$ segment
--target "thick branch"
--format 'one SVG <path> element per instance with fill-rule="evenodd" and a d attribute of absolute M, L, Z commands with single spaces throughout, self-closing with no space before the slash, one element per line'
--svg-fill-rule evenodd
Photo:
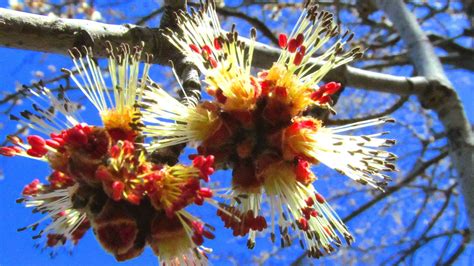
<path fill-rule="evenodd" d="M 92 46 L 97 56 L 105 56 L 105 41 L 108 40 L 115 44 L 123 43 L 136 44 L 142 41 L 146 42 L 145 51 L 155 55 L 155 63 L 168 64 L 172 50 L 165 38 L 161 35 L 159 30 L 132 25 L 114 25 L 82 20 L 54 18 L 0 8 L 0 46 L 62 54 L 67 54 L 68 49 L 75 46 L 85 45 Z M 343 82 L 348 86 L 371 90 L 398 94 L 402 95 L 411 94 L 421 91 L 428 87 L 430 83 L 427 79 L 420 77 L 408 78 L 378 73 L 355 68 L 347 66 L 332 70 L 325 79 Z M 254 58 L 254 65 L 261 68 L 268 67 L 278 58 L 280 50 L 260 43 L 256 47 Z"/>
<path fill-rule="evenodd" d="M 457 170 L 459 179 L 459 183 L 463 192 L 464 199 L 472 229 L 474 225 L 474 137 L 468 120 L 462 104 L 455 90 L 446 76 L 441 63 L 432 46 L 428 38 L 424 33 L 417 21 L 415 16 L 410 12 L 402 0 L 376 0 L 377 5 L 382 9 L 391 21 L 405 43 L 411 61 L 418 73 L 433 81 L 434 86 L 418 94 L 421 102 L 425 107 L 435 110 L 445 128 L 450 146 L 450 156 Z M 473 234 L 474 230 L 470 230 Z"/>
<path fill-rule="evenodd" d="M 1 46 L 23 49 L 63 54 L 67 54 L 67 50 L 71 48 L 84 45 L 91 46 L 97 56 L 105 56 L 105 41 L 109 41 L 115 45 L 122 43 L 137 44 L 143 41 L 147 43 L 146 48 L 146 52 L 154 54 L 159 50 L 155 40 L 157 34 L 157 30 L 129 25 L 113 25 L 84 20 L 74 19 L 63 19 L 32 14 L 0 8 L 0 42 Z"/>

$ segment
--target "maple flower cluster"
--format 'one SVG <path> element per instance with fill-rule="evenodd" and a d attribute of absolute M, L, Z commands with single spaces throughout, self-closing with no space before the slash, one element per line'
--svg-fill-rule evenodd
<path fill-rule="evenodd" d="M 233 29 L 227 33 L 222 30 L 212 1 L 191 15 L 179 10 L 176 14 L 179 30 L 166 32 L 170 43 L 197 66 L 204 76 L 205 88 L 210 100 L 202 101 L 185 95 L 183 100 L 176 99 L 148 77 L 151 56 L 142 54 L 143 46 L 108 47 L 108 82 L 104 77 L 89 48 L 75 48 L 70 51 L 76 71 L 64 70 L 98 111 L 103 125 L 89 125 L 79 119 L 77 112 L 80 107 L 69 100 L 62 92 L 57 96 L 40 84 L 33 88 L 25 87 L 22 92 L 34 100 L 33 108 L 11 118 L 47 136 L 31 135 L 24 140 L 14 136 L 9 137 L 11 145 L 0 148 L 0 154 L 7 156 L 22 156 L 46 162 L 52 171 L 45 184 L 36 179 L 25 187 L 20 202 L 48 216 L 23 229 L 36 229 L 49 217 L 50 223 L 33 238 L 46 237 L 46 247 L 56 247 L 69 242 L 76 244 L 91 226 L 101 245 L 119 261 L 135 258 L 149 245 L 163 264 L 206 264 L 208 249 L 202 246 L 205 238 L 214 239 L 213 227 L 185 210 L 188 205 L 202 205 L 206 202 L 217 208 L 217 215 L 235 236 L 248 236 L 247 246 L 251 249 L 256 245 L 257 232 L 268 232 L 272 241 L 280 240 L 281 246 L 289 246 L 295 235 L 309 256 L 317 258 L 330 253 L 345 242 L 350 245 L 354 240 L 347 227 L 315 187 L 316 176 L 311 168 L 322 163 L 360 183 L 382 190 L 390 179 L 386 172 L 395 171 L 395 155 L 380 148 L 394 145 L 394 140 L 382 138 L 385 133 L 366 135 L 346 135 L 352 130 L 394 122 L 389 118 L 379 118 L 337 127 L 325 127 L 323 121 L 308 115 L 313 108 L 333 109 L 331 97 L 341 89 L 341 84 L 334 82 L 318 85 L 330 70 L 361 56 L 360 47 L 346 49 L 353 36 L 349 31 L 341 35 L 332 15 L 308 3 L 291 34 L 279 36 L 280 56 L 269 69 L 254 73 L 251 69 L 257 31 L 252 30 L 250 40 L 245 40 Z M 157 163 L 149 157 L 156 150 L 196 143 L 197 153 L 191 157 L 192 165 Z M 214 170 L 232 168 L 231 187 L 219 189 L 220 194 L 205 186 Z M 262 210 L 265 203 L 270 207 L 268 215 Z M 144 57 L 146 62 L 141 69 L 139 61 Z"/>
<path fill-rule="evenodd" d="M 142 147 L 142 135 L 139 129 L 140 113 L 136 106 L 146 85 L 138 81 L 148 79 L 150 56 L 146 54 L 146 62 L 140 74 L 140 61 L 142 57 L 143 45 L 132 48 L 125 44 L 115 48 L 108 44 L 108 73 L 111 82 L 106 81 L 89 48 L 72 49 L 70 53 L 77 71 L 64 69 L 82 92 L 96 108 L 102 121 L 102 125 L 90 125 L 80 120 L 76 112 L 80 107 L 68 99 L 62 92 L 57 96 L 40 84 L 32 88 L 25 87 L 21 92 L 33 101 L 32 109 L 21 112 L 21 118 L 12 114 L 11 118 L 45 135 L 28 135 L 25 141 L 13 135 L 8 138 L 11 145 L 0 148 L 0 153 L 5 156 L 21 156 L 42 161 L 49 165 L 52 172 L 45 184 L 36 179 L 26 186 L 19 201 L 32 208 L 34 212 L 45 213 L 46 217 L 20 230 L 31 229 L 39 232 L 34 238 L 45 236 L 46 247 L 56 247 L 68 243 L 77 244 L 89 228 L 93 229 L 96 237 L 105 250 L 113 254 L 118 261 L 128 260 L 141 254 L 146 246 L 150 246 L 163 264 L 177 264 L 188 261 L 205 262 L 207 249 L 201 246 L 206 238 L 214 238 L 211 227 L 184 209 L 191 204 L 201 205 L 213 195 L 213 191 L 204 186 L 213 172 L 214 156 L 196 156 L 192 161 L 192 165 L 165 165 L 152 162 Z M 38 228 L 48 217 L 52 221 L 43 228 Z"/>

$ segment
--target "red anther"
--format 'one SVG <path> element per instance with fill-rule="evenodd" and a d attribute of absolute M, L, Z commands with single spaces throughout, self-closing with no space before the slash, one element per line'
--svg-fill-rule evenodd
<path fill-rule="evenodd" d="M 288 43 L 288 38 L 286 34 L 280 34 L 279 37 L 279 45 L 281 49 L 285 49 L 287 47 Z"/>
<path fill-rule="evenodd" d="M 211 56 L 210 58 L 209 56 L 209 61 L 212 67 L 213 68 L 217 68 L 218 66 L 218 64 L 216 60 Z"/>
<path fill-rule="evenodd" d="M 307 220 L 310 219 L 311 215 L 311 210 L 313 209 L 309 207 L 305 207 L 301 209 L 301 210 L 304 215 L 304 216 Z"/>
<path fill-rule="evenodd" d="M 302 45 L 304 41 L 304 35 L 301 33 L 299 33 L 296 38 L 296 41 L 297 47 L 303 46 Z"/>
<path fill-rule="evenodd" d="M 304 53 L 303 53 L 299 51 L 300 52 L 297 52 L 295 57 L 293 61 L 293 64 L 297 66 L 299 66 L 304 58 Z"/>
<path fill-rule="evenodd" d="M 54 171 L 48 178 L 49 183 L 50 181 L 51 187 L 52 187 L 57 189 L 71 186 L 75 183 L 73 179 L 67 175 L 59 171 Z"/>
<path fill-rule="evenodd" d="M 208 239 L 214 239 L 215 237 L 215 235 L 211 232 L 206 230 L 205 229 L 202 233 L 203 236 Z"/>
<path fill-rule="evenodd" d="M 302 45 L 301 45 L 298 50 L 298 52 L 303 54 L 303 56 L 306 52 L 306 46 Z"/>
<path fill-rule="evenodd" d="M 303 217 L 299 219 L 298 224 L 299 229 L 304 230 L 302 231 L 307 231 L 309 228 L 308 221 Z"/>
<path fill-rule="evenodd" d="M 257 226 L 257 230 L 260 231 L 264 230 L 267 226 L 266 219 L 262 216 L 257 216 L 256 219 Z"/>
<path fill-rule="evenodd" d="M 325 84 L 318 89 L 323 92 L 326 95 L 331 95 L 335 93 L 340 90 L 341 86 L 341 84 L 336 82 L 330 82 L 326 84 Z"/>
<path fill-rule="evenodd" d="M 223 93 L 222 89 L 217 89 L 215 95 L 217 101 L 222 104 L 226 104 L 225 103 L 227 99 L 227 98 Z"/>
<path fill-rule="evenodd" d="M 33 148 L 40 147 L 44 147 L 46 144 L 45 140 L 41 137 L 37 135 L 31 135 L 27 137 L 28 144 L 29 143 Z"/>
<path fill-rule="evenodd" d="M 324 96 L 320 98 L 319 98 L 318 102 L 321 104 L 323 104 L 327 103 L 331 101 L 331 97 L 327 95 L 325 96 Z"/>
<path fill-rule="evenodd" d="M 198 246 L 202 245 L 204 243 L 204 239 L 202 235 L 198 234 L 193 234 L 192 239 L 193 242 Z"/>
<path fill-rule="evenodd" d="M 316 192 L 315 191 L 315 196 L 317 201 L 321 204 L 325 203 L 325 200 L 322 195 Z"/>
<path fill-rule="evenodd" d="M 198 221 L 192 221 L 191 224 L 191 226 L 195 232 L 196 233 L 200 235 L 202 235 L 204 230 L 204 228 L 203 223 L 202 223 Z"/>
<path fill-rule="evenodd" d="M 140 204 L 141 198 L 139 195 L 132 193 L 128 194 L 127 195 L 127 201 L 135 205 L 139 205 Z"/>
<path fill-rule="evenodd" d="M 84 130 L 82 129 L 77 126 L 74 128 L 72 128 L 68 130 L 67 131 L 64 138 L 65 142 L 74 146 L 79 147 L 80 147 L 88 143 L 88 137 Z"/>
<path fill-rule="evenodd" d="M 310 129 L 315 130 L 317 127 L 315 123 L 311 120 L 302 120 L 304 121 L 299 121 L 295 122 L 289 126 L 286 130 L 285 134 L 288 136 L 299 134 L 301 129 Z"/>
<path fill-rule="evenodd" d="M 200 176 L 205 182 L 209 182 L 210 180 L 210 178 L 209 178 L 214 172 L 215 171 L 213 167 L 201 167 L 200 172 L 201 172 Z"/>
<path fill-rule="evenodd" d="M 37 149 L 31 148 L 27 150 L 26 153 L 31 156 L 34 157 L 40 158 L 44 156 L 47 152 L 47 150 L 45 149 Z"/>
<path fill-rule="evenodd" d="M 61 145 L 60 143 L 54 140 L 49 139 L 45 141 L 47 146 L 51 147 L 55 149 L 59 148 Z"/>
<path fill-rule="evenodd" d="M 258 75 L 258 79 L 262 80 L 266 79 L 268 75 L 268 71 L 267 70 L 263 70 L 256 75 Z"/>
<path fill-rule="evenodd" d="M 278 86 L 276 87 L 275 88 L 275 94 L 279 97 L 284 98 L 288 97 L 288 92 L 286 87 Z"/>
<path fill-rule="evenodd" d="M 12 157 L 16 155 L 17 153 L 13 147 L 8 147 L 4 146 L 6 147 L 0 147 L 0 155 L 2 155 L 8 157 Z"/>
<path fill-rule="evenodd" d="M 122 194 L 124 190 L 125 186 L 123 182 L 119 181 L 116 181 L 112 183 L 112 196 L 113 200 L 118 201 L 122 198 Z"/>
<path fill-rule="evenodd" d="M 261 94 L 265 96 L 267 96 L 270 91 L 271 87 L 272 89 L 273 83 L 274 82 L 267 80 L 265 80 L 260 83 L 261 90 Z"/>
<path fill-rule="evenodd" d="M 151 182 L 155 182 L 161 180 L 162 178 L 162 172 L 158 171 L 155 171 L 151 173 L 146 176 L 145 178 Z"/>
<path fill-rule="evenodd" d="M 196 156 L 193 160 L 193 166 L 196 168 L 200 168 L 203 164 L 205 160 L 205 157 L 203 156 Z"/>
<path fill-rule="evenodd" d="M 124 141 L 123 144 L 122 149 L 124 153 L 124 154 L 129 155 L 133 154 L 135 150 L 134 144 L 132 142 L 128 141 Z"/>
<path fill-rule="evenodd" d="M 190 194 L 194 195 L 196 191 L 200 189 L 200 185 L 198 180 L 193 178 L 191 179 L 189 179 L 184 186 L 184 188 L 189 190 L 193 192 Z"/>
<path fill-rule="evenodd" d="M 194 44 L 190 44 L 189 46 L 191 50 L 199 54 L 201 54 L 201 51 L 199 47 Z"/>
<path fill-rule="evenodd" d="M 56 133 L 52 132 L 51 134 L 50 132 L 50 136 L 53 140 L 53 138 L 61 138 L 62 137 L 62 133 Z"/>
<path fill-rule="evenodd" d="M 59 145 L 64 145 L 64 143 L 65 143 L 63 138 L 55 137 L 56 138 L 52 138 L 52 140 L 57 142 L 61 144 Z"/>
<path fill-rule="evenodd" d="M 297 50 L 298 46 L 297 40 L 293 38 L 293 39 L 290 40 L 288 44 L 288 50 L 290 53 L 294 53 Z"/>
<path fill-rule="evenodd" d="M 198 195 L 197 194 L 194 200 L 194 202 L 195 204 L 200 206 L 203 205 L 204 201 L 204 198 L 202 196 Z"/>
<path fill-rule="evenodd" d="M 212 191 L 210 188 L 200 188 L 198 192 L 199 195 L 205 198 L 211 198 L 213 196 L 213 192 Z"/>
<path fill-rule="evenodd" d="M 34 179 L 32 182 L 25 186 L 22 192 L 22 195 L 29 196 L 37 194 L 38 191 L 41 185 L 39 179 Z"/>
<path fill-rule="evenodd" d="M 76 127 L 81 129 L 87 134 L 88 134 L 92 133 L 93 127 L 89 126 L 85 123 L 82 123 L 76 126 Z"/>
<path fill-rule="evenodd" d="M 316 129 L 317 127 L 317 126 L 313 120 L 304 120 L 300 122 L 300 124 L 302 128 L 311 129 Z"/>
<path fill-rule="evenodd" d="M 110 147 L 109 153 L 110 157 L 115 158 L 116 158 L 120 155 L 121 151 L 120 147 L 117 146 L 117 145 Z"/>
<path fill-rule="evenodd" d="M 208 45 L 204 45 L 202 48 L 202 52 L 204 57 L 206 58 L 206 57 L 211 55 L 212 53 L 211 49 Z"/>
<path fill-rule="evenodd" d="M 313 197 L 308 197 L 305 201 L 308 207 L 310 207 L 314 205 L 314 202 Z"/>
<path fill-rule="evenodd" d="M 320 97 L 321 98 L 323 94 L 323 92 L 319 90 L 312 92 L 310 96 L 310 98 L 314 101 L 319 101 Z"/>
<path fill-rule="evenodd" d="M 96 178 L 102 181 L 112 181 L 114 178 L 114 176 L 110 173 L 106 167 L 102 167 L 102 166 L 96 170 L 95 175 Z"/>
<path fill-rule="evenodd" d="M 217 50 L 220 50 L 222 47 L 221 42 L 220 44 L 219 38 L 215 38 L 213 44 L 214 44 L 214 48 Z"/>
<path fill-rule="evenodd" d="M 209 155 L 207 156 L 206 157 L 206 167 L 210 167 L 214 164 L 215 158 L 213 155 Z"/>
<path fill-rule="evenodd" d="M 313 209 L 310 213 L 311 216 L 313 217 L 317 217 L 318 216 L 318 212 L 317 211 Z"/>
<path fill-rule="evenodd" d="M 305 160 L 298 158 L 297 161 L 297 165 L 295 171 L 296 176 L 296 180 L 301 183 L 306 185 L 310 183 L 312 180 L 312 173 L 310 170 L 310 164 Z"/>

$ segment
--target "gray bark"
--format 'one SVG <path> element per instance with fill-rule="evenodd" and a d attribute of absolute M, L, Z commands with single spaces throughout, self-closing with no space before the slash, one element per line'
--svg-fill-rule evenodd
<path fill-rule="evenodd" d="M 384 11 L 388 18 L 390 19 L 402 38 L 408 51 L 410 59 L 418 74 L 423 76 L 432 81 L 433 86 L 428 88 L 424 91 L 417 93 L 421 103 L 427 108 L 433 109 L 437 114 L 446 131 L 450 149 L 450 157 L 458 173 L 459 185 L 463 193 L 464 202 L 466 207 L 472 235 L 471 239 L 474 239 L 474 231 L 471 226 L 474 226 L 474 137 L 468 119 L 458 95 L 444 72 L 442 65 L 431 44 L 428 38 L 424 33 L 417 21 L 415 16 L 410 12 L 402 0 L 377 0 L 376 3 L 380 9 Z"/>
<path fill-rule="evenodd" d="M 153 54 L 155 63 L 162 64 L 167 64 L 173 51 L 158 29 L 131 25 L 114 25 L 83 20 L 55 18 L 21 12 L 0 8 L 0 46 L 53 53 L 66 54 L 69 48 L 82 45 L 92 46 L 96 56 L 105 56 L 105 41 L 110 41 L 116 45 L 122 43 L 137 44 L 142 41 L 146 42 L 145 52 Z M 412 94 L 425 89 L 430 86 L 430 81 L 423 77 L 412 77 L 408 78 L 369 71 L 347 66 L 332 70 L 324 79 L 342 82 L 346 85 L 363 89 L 385 92 L 403 95 Z M 255 49 L 254 66 L 262 68 L 269 67 L 278 57 L 280 50 L 258 42 Z"/>

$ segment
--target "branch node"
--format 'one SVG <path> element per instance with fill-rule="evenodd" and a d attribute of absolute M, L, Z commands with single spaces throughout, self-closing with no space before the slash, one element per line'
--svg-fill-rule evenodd
<path fill-rule="evenodd" d="M 95 43 L 93 36 L 86 30 L 80 30 L 73 33 L 75 38 L 74 41 L 73 46 L 76 47 L 84 47 L 82 46 L 89 47 L 94 47 L 94 43 Z"/>

